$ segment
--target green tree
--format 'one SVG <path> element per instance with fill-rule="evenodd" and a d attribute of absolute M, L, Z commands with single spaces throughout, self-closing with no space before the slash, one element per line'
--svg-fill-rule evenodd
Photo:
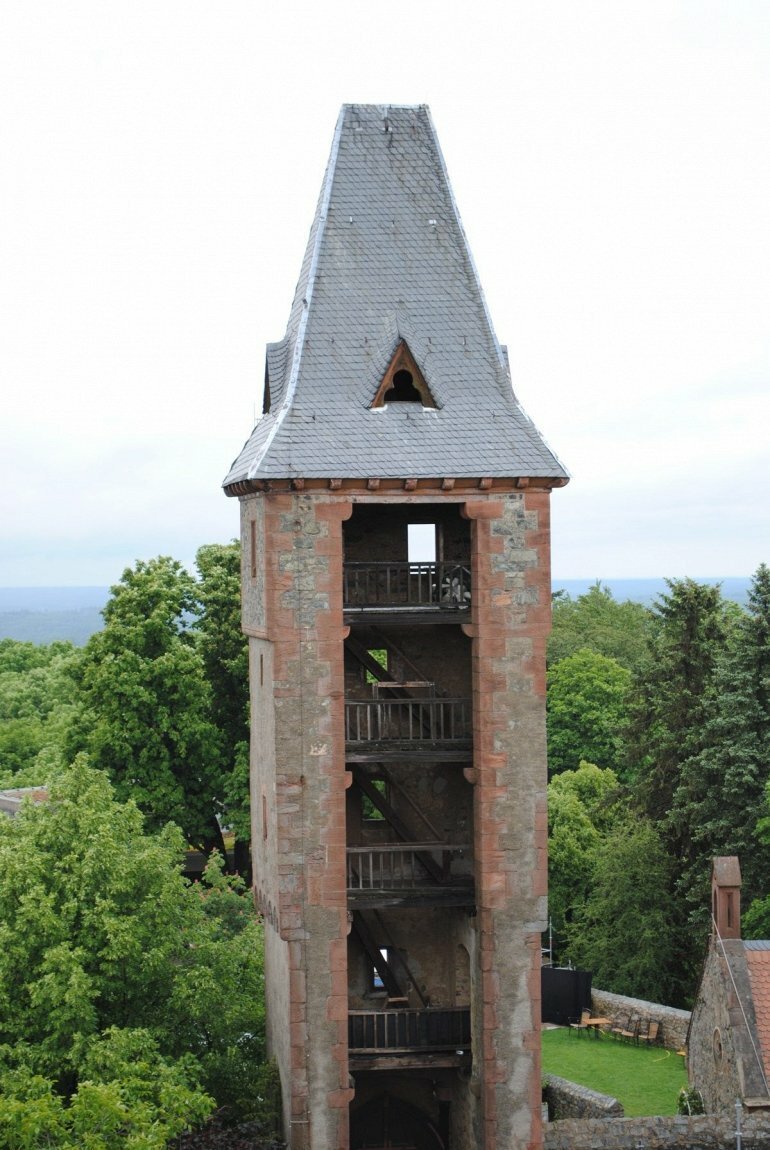
<path fill-rule="evenodd" d="M 669 816 L 680 781 L 682 764 L 702 749 L 705 725 L 713 704 L 715 668 L 727 636 L 727 616 L 719 588 L 685 580 L 667 580 L 670 592 L 661 596 L 653 609 L 656 626 L 649 639 L 649 657 L 635 675 L 631 695 L 631 718 L 628 743 L 630 772 L 637 780 L 637 791 L 650 817 L 663 825 L 671 854 L 687 853 L 688 829 L 670 824 Z"/>
<path fill-rule="evenodd" d="M 583 759 L 616 770 L 623 757 L 623 732 L 627 719 L 627 696 L 632 674 L 615 660 L 584 648 L 554 664 L 548 671 L 547 706 L 548 764 L 551 773 L 575 768 Z"/>
<path fill-rule="evenodd" d="M 34 785 L 42 779 L 36 762 L 41 753 L 48 759 L 60 751 L 76 709 L 77 690 L 74 674 L 82 653 L 69 643 L 58 642 L 43 646 L 3 639 L 0 643 L 0 786 Z"/>
<path fill-rule="evenodd" d="M 645 659 L 647 638 L 651 618 L 649 610 L 642 605 L 629 600 L 618 602 L 610 590 L 598 582 L 575 600 L 562 591 L 554 595 L 552 607 L 553 624 L 548 646 L 548 661 L 551 666 L 583 649 L 588 649 L 615 660 L 630 671 L 634 669 Z"/>
<path fill-rule="evenodd" d="M 766 789 L 770 772 L 770 569 L 762 564 L 753 578 L 746 609 L 736 626 L 731 642 L 725 647 L 716 669 L 713 698 L 702 735 L 702 745 L 683 767 L 683 782 L 676 795 L 672 820 L 686 828 L 693 845 L 690 867 L 683 877 L 683 887 L 694 910 L 707 904 L 710 858 L 716 854 L 740 857 L 744 896 L 748 899 L 764 896 L 770 888 L 770 848 L 766 810 Z M 756 835 L 758 827 L 761 845 L 758 849 Z"/>
<path fill-rule="evenodd" d="M 234 1114 L 255 1112 L 257 1084 L 264 1073 L 264 1020 L 261 930 L 247 898 L 212 863 L 202 884 L 187 885 L 179 872 L 184 843 L 179 829 L 171 825 L 156 834 L 144 834 L 142 815 L 133 802 L 118 803 L 105 773 L 90 769 L 82 759 L 50 783 L 50 802 L 25 806 L 14 820 L 0 820 L 0 1094 L 14 1098 L 39 1079 L 43 1109 L 60 1098 L 70 1125 L 79 1104 L 113 1107 L 117 1122 L 122 1107 L 147 1103 L 146 1122 L 184 1112 L 185 1091 L 191 1091 L 191 1114 L 208 1112 L 210 1095 Z M 106 1089 L 83 1094 L 88 1082 Z M 136 1081 L 125 1068 L 136 1065 Z"/>
<path fill-rule="evenodd" d="M 84 653 L 81 672 L 82 716 L 68 750 L 86 750 L 95 766 L 108 771 L 120 798 L 133 798 L 156 828 L 170 819 L 179 824 L 191 844 L 225 851 L 217 815 L 223 802 L 223 738 L 212 717 L 212 694 L 193 626 L 200 612 L 196 581 L 176 560 L 161 556 L 126 570 L 104 610 L 105 628 L 91 637 Z"/>
<path fill-rule="evenodd" d="M 241 630 L 240 603 L 240 543 L 234 541 L 227 545 L 214 544 L 201 547 L 196 554 L 196 564 L 199 574 L 198 593 L 202 611 L 195 624 L 204 670 L 211 692 L 211 717 L 221 736 L 223 791 L 227 821 L 235 833 L 236 870 L 248 874 L 250 827 L 249 791 L 249 686 L 248 643 Z"/>
<path fill-rule="evenodd" d="M 706 727 L 716 702 L 716 672 L 732 629 L 732 611 L 727 608 L 718 588 L 686 579 L 668 581 L 669 593 L 661 596 L 654 608 L 655 627 L 650 638 L 649 660 L 636 672 L 631 692 L 631 719 L 628 732 L 628 775 L 635 779 L 635 800 L 651 821 L 669 859 L 668 888 L 661 896 L 666 902 L 672 943 L 661 959 L 669 965 L 660 975 L 676 997 L 670 1000 L 683 1005 L 692 989 L 703 954 L 705 923 L 709 903 L 707 870 L 701 866 L 696 810 L 685 801 L 700 775 L 691 768 L 706 743 Z"/>
<path fill-rule="evenodd" d="M 138 1150 L 164 1150 L 170 1141 L 187 1129 L 200 1125 L 211 1111 L 214 1101 L 200 1089 L 198 1069 L 191 1059 L 170 1060 L 161 1056 L 156 1042 L 147 1031 L 110 1029 L 85 1044 L 78 1086 L 68 1099 L 56 1090 L 53 1082 L 14 1060 L 12 1051 L 8 1064 L 0 1050 L 0 1143 L 7 1148 L 55 1147 L 59 1150 L 121 1150 L 124 1146 Z"/>
<path fill-rule="evenodd" d="M 566 941 L 567 927 L 591 893 L 597 856 L 604 838 L 616 819 L 622 798 L 617 775 L 610 769 L 601 769 L 591 763 L 581 762 L 577 770 L 568 770 L 554 776 L 548 788 L 549 862 L 549 914 L 559 948 Z M 570 957 L 559 950 L 562 958 Z"/>
<path fill-rule="evenodd" d="M 618 825 L 604 840 L 597 853 L 591 892 L 568 926 L 570 959 L 578 965 L 592 971 L 595 984 L 607 990 L 659 1002 L 672 1003 L 681 998 L 681 988 L 672 982 L 669 973 L 671 966 L 672 925 L 667 894 L 671 882 L 669 857 L 650 821 L 629 820 Z"/>

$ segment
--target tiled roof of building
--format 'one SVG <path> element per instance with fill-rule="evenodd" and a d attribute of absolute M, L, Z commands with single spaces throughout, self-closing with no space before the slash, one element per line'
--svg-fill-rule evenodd
<path fill-rule="evenodd" d="M 277 478 L 522 477 L 565 479 L 568 474 L 524 412 L 513 393 L 506 357 L 493 330 L 427 107 L 345 105 L 341 112 L 285 336 L 267 349 L 266 392 L 270 404 L 226 477 L 224 486 Z M 406 342 L 436 403 L 435 409 L 412 402 L 396 402 L 372 410 L 372 400 L 400 342 Z"/>
<path fill-rule="evenodd" d="M 751 985 L 757 1032 L 760 1044 L 765 1076 L 770 1076 L 770 942 L 753 943 L 744 943 Z"/>

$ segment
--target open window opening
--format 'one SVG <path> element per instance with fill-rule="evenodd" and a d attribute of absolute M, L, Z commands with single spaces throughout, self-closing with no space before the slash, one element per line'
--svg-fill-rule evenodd
<path fill-rule="evenodd" d="M 436 523 L 409 523 L 407 527 L 407 555 L 409 563 L 436 563 Z"/>
<path fill-rule="evenodd" d="M 415 386 L 413 374 L 404 368 L 394 374 L 391 386 L 382 399 L 384 403 L 403 402 L 422 403 L 422 396 Z"/>
<path fill-rule="evenodd" d="M 385 990 L 385 985 L 381 976 L 372 962 L 370 969 L 370 990 L 379 991 Z M 391 966 L 391 961 L 390 948 L 386 947 L 381 947 L 379 951 L 386 965 Z"/>
<path fill-rule="evenodd" d="M 368 657 L 378 664 L 387 672 L 388 670 L 388 651 L 384 648 L 376 648 L 367 650 Z M 378 683 L 382 680 L 372 671 L 365 668 L 365 683 L 370 684 Z"/>
<path fill-rule="evenodd" d="M 385 821 L 385 817 L 383 813 L 367 794 L 362 794 L 362 819 L 367 822 L 372 822 L 381 823 Z M 370 778 L 371 785 L 383 798 L 388 803 L 390 803 L 390 789 L 387 780 L 383 778 Z"/>

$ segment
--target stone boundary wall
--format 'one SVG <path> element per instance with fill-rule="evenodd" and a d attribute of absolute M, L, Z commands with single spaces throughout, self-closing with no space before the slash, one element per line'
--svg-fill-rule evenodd
<path fill-rule="evenodd" d="M 660 1022 L 659 1041 L 665 1048 L 678 1051 L 685 1048 L 691 1012 L 594 989 L 592 993 L 592 1010 L 595 1016 L 612 1018 L 614 1022 L 618 1016 L 630 1013 L 639 1015 L 644 1019 L 655 1019 Z"/>
<path fill-rule="evenodd" d="M 616 1098 L 602 1094 L 554 1075 L 548 1074 L 544 1076 L 544 1099 L 548 1106 L 549 1121 L 559 1121 L 567 1119 L 610 1118 L 622 1118 L 624 1113 L 622 1105 Z"/>
<path fill-rule="evenodd" d="M 736 1123 L 734 1114 L 719 1115 L 599 1119 L 568 1119 L 547 1124 L 544 1129 L 544 1150 L 637 1150 L 640 1146 L 647 1150 L 734 1150 L 736 1143 Z M 770 1150 L 770 1115 L 757 1115 L 742 1119 L 743 1145 L 754 1150 Z"/>

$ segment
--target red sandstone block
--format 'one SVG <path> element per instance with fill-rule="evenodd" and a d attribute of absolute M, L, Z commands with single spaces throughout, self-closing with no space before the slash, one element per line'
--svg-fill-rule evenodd
<path fill-rule="evenodd" d="M 324 889 L 319 901 L 319 905 L 331 910 L 340 909 L 347 906 L 347 891 L 343 890 L 329 893 Z"/>
<path fill-rule="evenodd" d="M 347 1107 L 354 1097 L 355 1091 L 349 1087 L 327 1093 L 327 1104 L 332 1109 L 339 1109 Z M 342 1144 L 338 1144 L 339 1150 L 343 1150 Z"/>
<path fill-rule="evenodd" d="M 496 1007 L 495 1003 L 484 1003 L 482 1013 L 482 1025 L 487 1030 L 495 1030 L 498 1025 L 498 1021 Z"/>
<path fill-rule="evenodd" d="M 316 871 L 311 870 L 307 878 L 307 896 L 309 904 L 314 905 L 318 905 L 321 901 L 321 890 L 322 882 L 321 875 Z"/>
<path fill-rule="evenodd" d="M 537 851 L 537 861 L 532 883 L 532 892 L 535 897 L 539 897 L 547 894 L 547 851 Z"/>
<path fill-rule="evenodd" d="M 292 1047 L 298 1047 L 306 1045 L 308 1038 L 308 1028 L 307 1023 L 303 1021 L 291 1022 L 289 1027 L 290 1033 L 290 1040 Z"/>
<path fill-rule="evenodd" d="M 323 642 L 329 642 L 337 640 L 342 626 L 342 616 L 341 603 L 338 610 L 333 609 L 330 602 L 330 609 L 320 609 L 316 616 L 315 623 L 315 628 L 318 639 Z"/>
<path fill-rule="evenodd" d="M 344 948 L 342 947 L 335 947 L 333 943 L 330 947 L 329 960 L 329 969 L 332 973 L 336 972 L 338 973 L 345 972 L 347 975 L 347 940 L 344 940 L 345 944 Z"/>
<path fill-rule="evenodd" d="M 461 505 L 461 517 L 477 521 L 477 530 L 489 530 L 487 521 L 501 518 L 504 513 L 504 503 L 496 499 L 490 499 L 484 500 L 474 499 L 468 501 Z"/>
<path fill-rule="evenodd" d="M 272 514 L 277 516 L 280 511 L 293 511 L 295 504 L 295 496 L 288 492 L 281 492 L 271 491 L 264 496 L 266 515 Z"/>
<path fill-rule="evenodd" d="M 482 1002 L 494 1012 L 494 1017 L 497 1018 L 497 1006 L 499 1002 L 500 994 L 499 984 L 495 982 L 494 975 L 494 969 L 486 975 L 482 989 Z"/>
<path fill-rule="evenodd" d="M 491 1122 L 496 1124 L 497 1110 L 497 1101 L 495 1087 L 494 1083 L 488 1081 L 485 1086 L 484 1093 L 484 1108 L 485 1124 L 490 1136 L 492 1140 L 485 1143 L 485 1147 L 496 1146 L 496 1128 L 489 1127 Z"/>
<path fill-rule="evenodd" d="M 292 1097 L 299 1097 L 306 1096 L 307 1092 L 307 1086 L 305 1062 L 305 1049 L 302 1045 L 301 1047 L 295 1047 L 290 1049 L 290 1063 L 291 1069 L 290 1078 Z"/>
<path fill-rule="evenodd" d="M 348 1005 L 347 994 L 343 997 L 339 996 L 331 996 L 327 998 L 326 1007 L 326 1018 L 330 1021 L 347 1021 L 348 1013 Z"/>
<path fill-rule="evenodd" d="M 331 991 L 333 995 L 339 996 L 347 998 L 348 992 L 348 981 L 347 970 L 331 971 Z"/>
<path fill-rule="evenodd" d="M 498 634 L 480 634 L 476 640 L 479 674 L 483 676 L 482 664 L 484 660 L 504 658 L 506 651 L 505 636 Z M 496 620 L 484 621 L 484 626 L 495 626 Z M 482 677 L 479 688 L 485 691 L 485 683 Z"/>

